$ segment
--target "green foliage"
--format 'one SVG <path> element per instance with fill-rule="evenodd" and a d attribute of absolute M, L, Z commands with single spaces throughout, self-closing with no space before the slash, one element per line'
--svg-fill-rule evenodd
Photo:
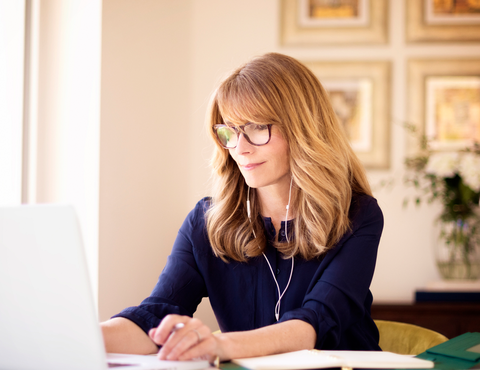
<path fill-rule="evenodd" d="M 432 166 L 427 170 L 433 153 L 429 148 L 429 143 L 425 136 L 421 136 L 419 143 L 419 155 L 405 159 L 406 175 L 404 181 L 406 185 L 415 188 L 417 194 L 411 199 L 405 199 L 403 203 L 405 207 L 411 201 L 418 206 L 424 202 L 431 203 L 435 201 L 441 202 L 443 206 L 442 212 L 437 220 L 442 223 L 442 230 L 439 236 L 449 246 L 452 262 L 456 251 L 460 252 L 466 266 L 470 266 L 469 257 L 480 240 L 480 222 L 479 205 L 480 191 L 476 191 L 467 185 L 462 177 L 458 168 L 451 173 L 432 170 Z M 477 142 L 473 147 L 458 151 L 460 158 L 462 154 L 471 153 L 480 156 L 480 146 Z M 411 125 L 404 125 L 409 132 L 416 133 Z M 439 175 L 439 173 L 448 173 L 448 175 Z M 437 159 L 446 157 L 439 157 L 437 152 Z"/>

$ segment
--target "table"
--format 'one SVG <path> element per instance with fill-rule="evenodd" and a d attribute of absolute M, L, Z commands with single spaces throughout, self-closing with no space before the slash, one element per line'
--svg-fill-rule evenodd
<path fill-rule="evenodd" d="M 396 321 L 408 323 L 427 328 L 438 332 L 446 336 L 451 339 L 466 332 L 480 332 L 480 303 L 432 302 L 421 302 L 423 303 L 385 304 L 376 304 L 372 305 L 372 315 L 373 319 Z"/>

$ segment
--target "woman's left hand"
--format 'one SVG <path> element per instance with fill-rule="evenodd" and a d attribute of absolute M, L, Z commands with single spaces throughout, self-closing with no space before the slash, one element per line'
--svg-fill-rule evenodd
<path fill-rule="evenodd" d="M 161 322 L 158 327 L 150 330 L 149 336 L 155 344 L 162 346 L 158 354 L 158 359 L 172 361 L 198 359 L 205 359 L 212 363 L 220 356 L 220 346 L 218 341 L 212 333 L 209 327 L 204 324 L 198 319 L 187 316 L 183 316 L 171 314 L 166 316 Z"/>

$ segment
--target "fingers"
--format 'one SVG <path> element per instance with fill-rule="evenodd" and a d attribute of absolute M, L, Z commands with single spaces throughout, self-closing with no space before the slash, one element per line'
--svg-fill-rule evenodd
<path fill-rule="evenodd" d="M 149 333 L 150 338 L 157 344 L 163 346 L 158 354 L 159 359 L 172 361 L 179 360 L 187 360 L 197 358 L 205 358 L 209 360 L 215 357 L 216 342 L 212 335 L 211 330 L 198 319 L 186 316 L 172 315 L 168 315 L 163 319 L 158 328 L 152 329 Z"/>
<path fill-rule="evenodd" d="M 205 353 L 209 348 L 205 344 L 205 339 L 199 334 L 199 330 L 195 329 L 189 330 L 188 329 L 183 332 L 175 333 L 165 344 L 158 353 L 158 357 L 163 360 L 183 360 L 192 359 L 198 357 L 202 357 L 207 353 Z"/>
<path fill-rule="evenodd" d="M 167 315 L 162 321 L 158 327 L 150 330 L 148 334 L 151 339 L 155 344 L 160 345 L 164 345 L 170 336 L 184 327 L 185 323 L 184 322 L 191 318 L 177 315 Z"/>
<path fill-rule="evenodd" d="M 201 345 L 204 339 L 210 335 L 210 330 L 197 319 L 190 319 L 185 325 L 184 327 L 172 333 L 162 347 L 158 355 L 160 359 L 167 360 L 189 359 L 204 355 L 204 349 Z"/>
<path fill-rule="evenodd" d="M 211 335 L 211 337 L 204 339 L 199 343 L 189 348 L 182 353 L 177 356 L 175 352 L 179 347 L 176 347 L 172 352 L 166 359 L 171 361 L 174 358 L 181 361 L 195 359 L 202 359 L 207 360 L 212 363 L 216 357 L 215 352 L 216 345 L 215 340 Z"/>

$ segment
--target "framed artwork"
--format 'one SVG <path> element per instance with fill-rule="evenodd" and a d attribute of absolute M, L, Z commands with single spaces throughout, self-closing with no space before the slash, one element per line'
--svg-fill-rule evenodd
<path fill-rule="evenodd" d="M 438 149 L 463 148 L 471 145 L 475 142 L 480 142 L 480 75 L 478 76 L 431 76 L 427 77 L 425 83 L 426 97 L 426 123 L 425 132 L 431 143 L 432 149 Z"/>
<path fill-rule="evenodd" d="M 470 145 L 475 141 L 480 142 L 480 60 L 462 59 L 458 60 L 411 60 L 408 65 L 409 81 L 409 122 L 416 126 L 420 135 L 425 135 L 429 140 L 430 148 L 434 150 L 458 150 Z M 414 154 L 419 148 L 415 138 L 411 136 L 408 140 L 408 154 Z"/>
<path fill-rule="evenodd" d="M 387 34 L 387 0 L 281 0 L 281 44 L 286 45 L 355 44 L 386 43 L 388 39 Z"/>
<path fill-rule="evenodd" d="M 467 41 L 476 41 L 480 40 L 480 0 L 407 0 L 406 18 L 407 20 L 406 30 L 407 41 L 412 42 L 423 42 L 440 41 L 444 42 Z"/>
<path fill-rule="evenodd" d="M 305 65 L 310 68 L 318 78 L 329 95 L 331 102 L 339 121 L 344 127 L 352 147 L 355 152 L 366 168 L 379 169 L 387 169 L 390 164 L 390 114 L 389 110 L 390 98 L 390 63 L 381 61 L 377 62 L 326 62 L 305 62 Z"/>
<path fill-rule="evenodd" d="M 372 108 L 372 81 L 368 78 L 357 78 L 359 79 L 331 80 L 326 79 L 323 84 L 328 93 L 335 112 L 346 132 L 352 147 L 358 153 L 366 153 L 372 150 Z"/>
<path fill-rule="evenodd" d="M 313 28 L 320 27 L 364 27 L 368 26 L 369 20 L 370 0 L 340 0 L 336 1 L 314 0 L 298 0 L 298 22 L 300 26 Z"/>

